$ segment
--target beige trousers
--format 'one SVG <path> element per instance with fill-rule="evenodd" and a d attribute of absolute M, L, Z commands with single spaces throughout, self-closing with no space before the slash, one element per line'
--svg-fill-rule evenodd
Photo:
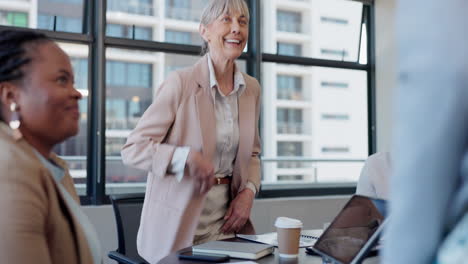
<path fill-rule="evenodd" d="M 206 197 L 205 204 L 200 217 L 199 223 L 196 230 L 193 242 L 194 245 L 200 244 L 209 241 L 216 240 L 220 240 L 233 237 L 236 235 L 232 233 L 230 234 L 224 234 L 220 232 L 220 230 L 224 223 L 224 217 L 227 211 L 229 202 L 229 184 L 222 184 L 218 185 L 215 185 L 211 188 Z"/>

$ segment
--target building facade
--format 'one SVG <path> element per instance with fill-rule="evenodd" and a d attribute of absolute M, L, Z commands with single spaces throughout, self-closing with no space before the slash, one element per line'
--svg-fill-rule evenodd
<path fill-rule="evenodd" d="M 365 71 L 294 65 L 264 62 L 262 66 L 262 102 L 261 133 L 263 144 L 263 184 L 302 184 L 355 182 L 368 152 L 367 76 Z M 366 62 L 365 30 L 362 35 L 362 3 L 343 0 L 261 0 L 262 52 L 274 54 L 332 60 Z M 126 167 L 121 163 L 120 150 L 128 135 L 152 100 L 153 94 L 170 71 L 192 65 L 200 57 L 177 54 L 108 48 L 106 54 L 106 177 L 108 193 L 127 191 L 142 190 L 147 173 Z M 200 45 L 201 39 L 198 33 L 199 19 L 206 0 L 108 0 L 106 35 L 111 37 L 158 41 L 181 44 Z M 78 33 L 83 32 L 83 0 L 0 0 L 0 24 Z M 88 101 L 92 94 L 88 92 L 88 47 L 84 45 L 60 43 L 71 58 L 76 77 L 76 87 L 85 95 L 80 103 L 81 117 L 81 130 L 80 134 L 57 147 L 56 151 L 68 161 L 80 192 L 83 193 L 86 176 L 86 139 Z M 245 71 L 245 62 L 241 60 L 237 63 Z"/>

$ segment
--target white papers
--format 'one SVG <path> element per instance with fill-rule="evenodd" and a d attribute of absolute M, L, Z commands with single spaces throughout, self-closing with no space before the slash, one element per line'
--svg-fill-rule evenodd
<path fill-rule="evenodd" d="M 270 232 L 272 233 L 268 233 L 257 235 L 250 235 L 236 234 L 237 237 L 248 240 L 252 241 L 271 245 L 276 246 L 278 246 L 277 236 L 277 232 Z M 300 247 L 308 247 L 313 246 L 323 231 L 324 230 L 318 229 L 314 230 L 305 230 L 301 232 L 300 243 Z"/>

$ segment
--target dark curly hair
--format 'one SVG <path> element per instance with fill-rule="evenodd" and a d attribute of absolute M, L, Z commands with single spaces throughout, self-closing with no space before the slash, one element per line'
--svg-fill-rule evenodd
<path fill-rule="evenodd" d="M 32 44 L 37 44 L 50 41 L 53 41 L 44 34 L 30 31 L 14 30 L 0 30 L 0 82 L 13 81 L 18 81 L 24 78 L 24 66 L 31 62 L 32 58 L 27 56 L 27 45 Z M 0 121 L 4 121 L 2 117 L 0 111 Z M 1 108 L 1 101 L 0 103 L 0 110 Z"/>

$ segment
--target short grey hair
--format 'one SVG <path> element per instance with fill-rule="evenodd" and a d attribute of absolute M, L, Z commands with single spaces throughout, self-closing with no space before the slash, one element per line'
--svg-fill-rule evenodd
<path fill-rule="evenodd" d="M 247 3 L 243 0 L 210 0 L 208 4 L 204 9 L 202 13 L 201 18 L 200 25 L 207 26 L 213 22 L 217 18 L 227 12 L 231 13 L 238 12 L 243 15 L 250 21 L 249 9 Z M 205 54 L 209 51 L 209 47 L 207 42 L 202 39 L 203 43 L 202 44 L 201 55 Z"/>

